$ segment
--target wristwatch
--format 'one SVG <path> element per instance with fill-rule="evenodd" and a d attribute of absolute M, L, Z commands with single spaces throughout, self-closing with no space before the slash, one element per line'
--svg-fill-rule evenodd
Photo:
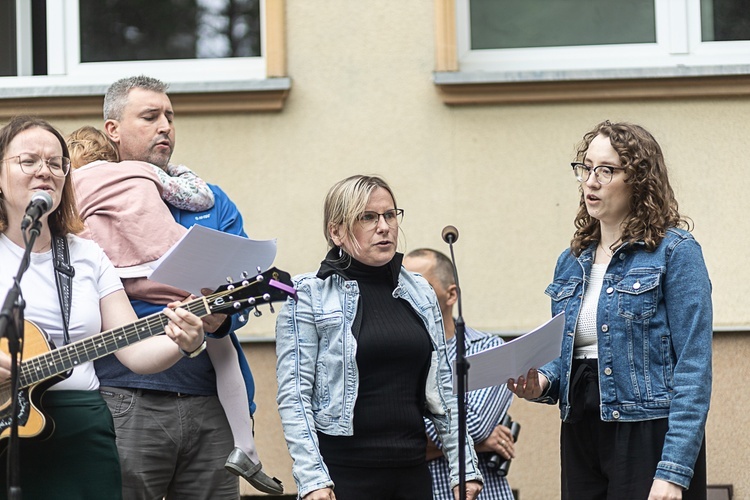
<path fill-rule="evenodd" d="M 192 352 L 188 352 L 181 348 L 179 348 L 180 351 L 183 356 L 187 358 L 194 358 L 196 357 L 203 352 L 206 348 L 206 342 L 205 337 L 201 345 L 193 351 Z"/>

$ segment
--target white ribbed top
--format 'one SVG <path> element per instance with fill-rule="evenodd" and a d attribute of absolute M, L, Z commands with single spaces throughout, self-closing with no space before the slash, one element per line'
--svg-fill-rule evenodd
<path fill-rule="evenodd" d="M 608 264 L 593 264 L 588 285 L 585 292 L 578 318 L 576 326 L 573 358 L 583 358 L 594 359 L 598 358 L 597 339 L 597 308 L 605 274 Z"/>

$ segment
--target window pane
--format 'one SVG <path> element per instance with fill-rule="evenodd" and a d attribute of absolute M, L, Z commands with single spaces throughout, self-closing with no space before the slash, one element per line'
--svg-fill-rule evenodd
<path fill-rule="evenodd" d="M 259 0 L 79 0 L 80 7 L 81 45 L 81 62 L 132 61 L 241 57 L 260 56 L 260 29 Z"/>
<path fill-rule="evenodd" d="M 471 49 L 496 49 L 640 43 L 656 43 L 654 0 L 505 0 L 470 0 Z"/>
<path fill-rule="evenodd" d="M 0 5 L 0 76 L 15 76 L 17 71 L 16 46 L 16 25 L 15 2 L 2 2 Z"/>
<path fill-rule="evenodd" d="M 729 41 L 750 40 L 750 8 L 748 8 L 747 0 L 701 0 L 701 17 L 702 41 Z"/>

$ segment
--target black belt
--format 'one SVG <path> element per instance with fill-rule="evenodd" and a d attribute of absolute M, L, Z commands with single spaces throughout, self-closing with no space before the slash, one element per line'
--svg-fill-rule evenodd
<path fill-rule="evenodd" d="M 199 396 L 201 395 L 183 393 L 179 392 L 164 391 L 160 390 L 146 389 L 137 388 L 132 390 L 137 396 L 144 395 L 151 395 L 165 397 L 175 397 L 179 398 Z"/>

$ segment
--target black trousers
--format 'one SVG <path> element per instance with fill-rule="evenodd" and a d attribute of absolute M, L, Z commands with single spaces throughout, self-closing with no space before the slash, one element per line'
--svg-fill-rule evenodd
<path fill-rule="evenodd" d="M 599 416 L 598 386 L 596 362 L 587 361 L 594 372 L 577 377 L 579 381 L 571 391 L 571 405 L 579 404 L 575 412 L 577 421 L 573 423 L 561 423 L 562 500 L 646 500 L 652 485 L 668 427 L 668 419 L 632 422 L 603 422 Z M 694 474 L 689 489 L 683 492 L 683 500 L 705 500 L 707 495 L 706 482 L 705 438 L 694 467 Z M 573 372 L 577 373 L 578 363 L 574 362 Z"/>
<path fill-rule="evenodd" d="M 426 462 L 416 466 L 406 467 L 353 467 L 328 464 L 329 473 L 335 484 L 334 492 L 337 500 L 429 500 L 433 499 L 432 490 L 432 480 Z"/>

